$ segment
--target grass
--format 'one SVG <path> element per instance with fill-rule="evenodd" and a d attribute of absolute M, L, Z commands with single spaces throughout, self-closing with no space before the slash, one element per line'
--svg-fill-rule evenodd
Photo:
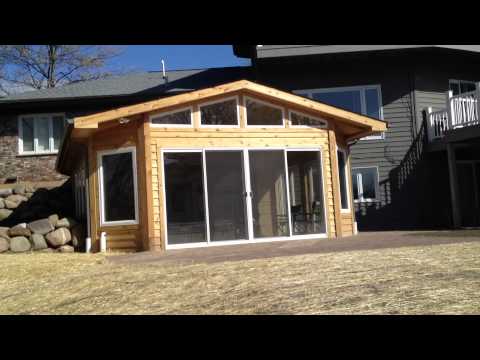
<path fill-rule="evenodd" d="M 431 246 L 307 255 L 209 264 L 186 264 L 170 263 L 125 265 L 113 264 L 99 254 L 40 254 L 0 255 L 0 314 L 7 314 L 480 314 L 480 242 Z"/>

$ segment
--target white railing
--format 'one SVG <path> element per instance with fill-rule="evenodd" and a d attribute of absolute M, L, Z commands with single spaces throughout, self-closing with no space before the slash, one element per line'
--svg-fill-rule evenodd
<path fill-rule="evenodd" d="M 446 95 L 446 108 L 438 111 L 433 111 L 431 107 L 426 109 L 427 117 L 427 128 L 429 141 L 444 137 L 446 131 L 480 124 L 479 113 L 480 115 L 480 83 L 477 83 L 475 91 L 453 96 L 452 91 L 448 91 Z"/>

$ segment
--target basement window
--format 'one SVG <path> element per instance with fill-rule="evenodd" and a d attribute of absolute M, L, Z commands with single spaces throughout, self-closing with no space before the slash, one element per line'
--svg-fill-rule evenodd
<path fill-rule="evenodd" d="M 245 105 L 247 116 L 247 126 L 276 127 L 284 127 L 284 113 L 282 108 L 262 101 L 256 100 L 246 97 L 245 100 Z"/>
<path fill-rule="evenodd" d="M 156 126 L 163 127 L 193 127 L 193 115 L 192 117 L 193 112 L 191 108 L 176 110 L 169 112 L 154 115 L 150 117 L 151 124 Z"/>
<path fill-rule="evenodd" d="M 378 167 L 364 167 L 360 168 L 352 168 L 352 180 L 353 194 L 354 202 L 372 202 L 377 201 L 378 187 L 379 180 L 378 171 Z"/>
<path fill-rule="evenodd" d="M 134 147 L 128 147 L 115 150 L 110 150 L 98 152 L 99 176 L 100 200 L 100 211 L 101 225 L 121 225 L 138 224 L 137 174 L 136 163 L 136 152 Z"/>
<path fill-rule="evenodd" d="M 35 115 L 23 115 L 18 118 L 18 136 L 19 154 L 22 155 L 49 154 L 53 154 L 58 152 L 65 130 L 65 116 L 62 114 L 39 114 Z"/>

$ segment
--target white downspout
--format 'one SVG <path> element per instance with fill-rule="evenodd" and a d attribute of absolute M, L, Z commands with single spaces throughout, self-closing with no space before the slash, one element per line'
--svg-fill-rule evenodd
<path fill-rule="evenodd" d="M 106 232 L 101 232 L 100 241 L 100 251 L 104 253 L 104 251 L 105 253 L 107 248 L 106 245 Z"/>

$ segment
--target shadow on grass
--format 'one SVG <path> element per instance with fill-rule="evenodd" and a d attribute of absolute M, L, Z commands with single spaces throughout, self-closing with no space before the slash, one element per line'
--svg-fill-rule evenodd
<path fill-rule="evenodd" d="M 406 234 L 403 236 L 415 236 L 436 237 L 453 237 L 457 238 L 470 237 L 480 237 L 480 229 L 464 229 L 462 230 L 456 230 L 434 231 L 419 231 Z"/>

